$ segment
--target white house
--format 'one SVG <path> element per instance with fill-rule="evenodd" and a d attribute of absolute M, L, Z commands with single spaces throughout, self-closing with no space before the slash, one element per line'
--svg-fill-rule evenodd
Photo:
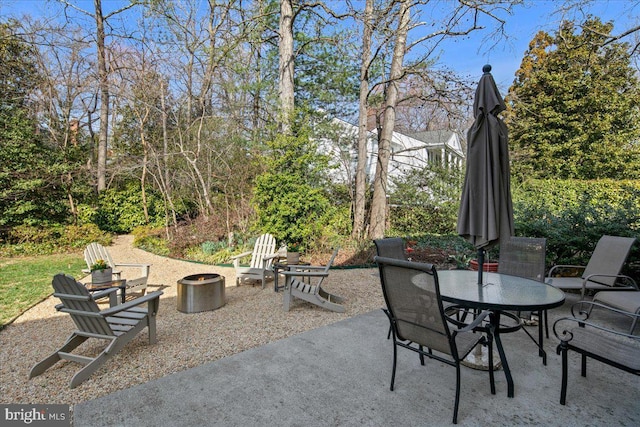
<path fill-rule="evenodd" d="M 392 153 L 390 158 L 388 174 L 389 178 L 400 178 L 412 169 L 422 169 L 429 163 L 436 163 L 449 168 L 462 168 L 465 156 L 459 133 L 452 131 L 439 130 L 421 132 L 411 136 L 402 134 L 398 132 L 393 133 L 391 144 Z M 357 157 L 356 148 L 357 136 L 357 126 L 351 124 L 339 119 L 332 119 L 332 127 L 331 134 L 321 140 L 319 146 L 322 151 L 330 155 L 335 170 L 334 177 L 336 181 L 348 183 L 354 180 Z M 377 162 L 378 142 L 377 129 L 368 132 L 366 169 L 369 182 L 373 182 Z"/>

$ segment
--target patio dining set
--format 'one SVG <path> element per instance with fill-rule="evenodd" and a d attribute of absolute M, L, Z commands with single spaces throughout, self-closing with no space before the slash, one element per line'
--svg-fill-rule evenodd
<path fill-rule="evenodd" d="M 513 237 L 501 242 L 499 266 L 497 273 L 458 270 L 437 271 L 434 265 L 408 261 L 402 238 L 388 238 L 375 241 L 378 255 L 375 259 L 378 265 L 394 349 L 390 389 L 394 390 L 398 347 L 417 352 L 422 365 L 427 357 L 456 367 L 456 388 L 452 423 L 457 423 L 460 394 L 461 367 L 477 346 L 485 346 L 488 351 L 486 366 L 479 367 L 488 370 L 491 394 L 495 394 L 493 347 L 495 343 L 507 383 L 507 397 L 514 397 L 514 382 L 509 367 L 507 352 L 502 343 L 501 334 L 523 330 L 538 348 L 539 354 L 545 366 L 547 358 L 542 339 L 549 336 L 547 311 L 565 304 L 565 291 L 580 292 L 581 299 L 571 309 L 572 316 L 558 318 L 552 326 L 558 341 L 557 351 L 562 357 L 562 376 L 560 403 L 565 406 L 569 371 L 568 354 L 571 350 L 581 355 L 581 375 L 586 376 L 587 359 L 590 358 L 633 374 L 640 375 L 640 337 L 633 334 L 640 312 L 640 293 L 634 280 L 620 272 L 636 239 L 616 236 L 603 236 L 598 243 L 587 266 L 553 266 L 550 273 L 566 268 L 583 271 L 580 277 L 545 276 L 546 239 L 540 238 Z M 605 310 L 631 318 L 628 331 L 615 330 L 605 323 L 595 320 L 598 310 Z M 537 339 L 525 328 L 525 321 L 532 313 L 536 315 L 538 328 Z M 588 300 L 586 295 L 595 291 L 594 300 Z"/>

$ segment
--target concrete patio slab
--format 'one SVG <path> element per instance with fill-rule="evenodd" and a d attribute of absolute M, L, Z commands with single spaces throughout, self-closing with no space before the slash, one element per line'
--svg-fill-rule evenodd
<path fill-rule="evenodd" d="M 389 323 L 380 309 L 372 312 L 310 331 L 97 399 L 74 405 L 74 425 L 78 427 L 121 426 L 306 426 L 430 426 L 451 424 L 455 385 L 455 368 L 429 359 L 423 367 L 414 353 L 400 350 L 395 391 L 389 391 L 393 345 L 386 338 Z M 590 360 L 587 378 L 580 377 L 579 356 L 570 353 L 570 374 L 566 407 L 559 404 L 561 370 L 560 357 L 555 354 L 556 340 L 553 336 L 545 342 L 549 365 L 543 366 L 535 346 L 523 332 L 502 336 L 515 383 L 515 398 L 508 398 L 503 371 L 496 372 L 497 395 L 490 395 L 488 372 L 462 368 L 459 422 L 460 426 L 515 425 L 580 426 L 640 426 L 640 381 L 637 377 Z M 566 305 L 549 319 L 569 312 Z"/>

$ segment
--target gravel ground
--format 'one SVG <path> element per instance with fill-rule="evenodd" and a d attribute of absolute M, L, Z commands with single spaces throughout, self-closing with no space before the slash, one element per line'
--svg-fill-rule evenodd
<path fill-rule="evenodd" d="M 109 250 L 115 262 L 152 263 L 148 291 L 163 289 L 157 321 L 158 344 L 149 346 L 145 330 L 76 389 L 69 389 L 69 382 L 81 365 L 66 361 L 59 362 L 43 374 L 29 381 L 28 374 L 32 366 L 60 347 L 75 328 L 69 315 L 57 313 L 53 307 L 60 301 L 52 296 L 29 310 L 0 332 L 0 403 L 71 404 L 85 401 L 231 355 L 239 352 L 382 307 L 384 303 L 376 269 L 355 269 L 333 270 L 323 284 L 328 291 L 346 297 L 346 313 L 333 313 L 297 299 L 293 303 L 289 313 L 282 310 L 282 293 L 273 292 L 273 283 L 269 281 L 265 289 L 247 284 L 236 287 L 234 268 L 218 267 L 164 258 L 132 247 L 132 236 L 119 236 Z M 180 313 L 176 308 L 177 280 L 187 275 L 212 272 L 223 275 L 226 280 L 226 305 L 217 310 L 190 314 Z M 101 342 L 87 342 L 79 349 L 87 354 L 102 350 Z"/>

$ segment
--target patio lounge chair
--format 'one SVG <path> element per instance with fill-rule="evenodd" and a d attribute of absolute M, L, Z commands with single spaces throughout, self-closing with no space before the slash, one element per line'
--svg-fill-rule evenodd
<path fill-rule="evenodd" d="M 375 257 L 380 273 L 380 277 L 383 293 L 387 308 L 382 310 L 387 314 L 392 328 L 394 351 L 390 391 L 394 390 L 397 359 L 397 348 L 401 347 L 418 353 L 421 365 L 424 365 L 424 356 L 431 358 L 456 368 L 456 386 L 453 417 L 453 424 L 457 423 L 460 392 L 460 363 L 478 343 L 489 345 L 489 360 L 492 360 L 491 338 L 473 332 L 474 328 L 480 325 L 490 313 L 482 312 L 472 322 L 459 330 L 451 326 L 451 322 L 445 315 L 441 298 L 437 272 L 433 265 L 381 257 Z M 490 362 L 489 373 L 491 393 L 495 394 L 493 366 Z M 438 396 L 441 390 L 425 388 L 425 392 L 431 391 L 433 397 Z M 435 365 L 433 369 L 440 369 Z"/>
<path fill-rule="evenodd" d="M 90 267 L 98 260 L 104 260 L 113 269 L 112 272 L 115 280 L 121 279 L 122 269 L 138 269 L 138 274 L 131 273 L 131 278 L 126 277 L 127 289 L 127 295 L 134 293 L 139 293 L 143 296 L 146 291 L 150 268 L 150 264 L 115 263 L 106 248 L 97 242 L 93 242 L 87 246 L 84 252 L 84 256 L 87 267 L 83 272 L 89 274 L 91 273 Z"/>
<path fill-rule="evenodd" d="M 94 372 L 147 326 L 149 335 L 149 343 L 153 345 L 156 341 L 156 317 L 159 306 L 159 298 L 163 291 L 155 291 L 144 296 L 125 303 L 113 306 L 101 311 L 94 299 L 84 286 L 72 277 L 61 274 L 57 274 L 53 279 L 54 296 L 58 297 L 63 302 L 55 308 L 62 312 L 69 313 L 77 328 L 69 337 L 62 347 L 33 367 L 30 372 L 29 379 L 39 375 L 60 360 L 67 360 L 87 365 L 74 375 L 70 383 L 70 387 L 74 388 L 90 377 Z M 104 340 L 109 343 L 95 358 L 70 353 L 89 338 Z M 112 288 L 93 296 L 102 297 L 111 292 L 117 292 L 118 288 Z M 137 306 L 147 303 L 146 309 Z"/>
<path fill-rule="evenodd" d="M 566 265 L 557 265 L 551 268 L 546 279 L 546 283 L 563 290 L 581 290 L 581 299 L 585 299 L 586 290 L 636 290 L 637 286 L 633 278 L 620 274 L 636 238 L 603 235 L 599 240 L 586 266 Z M 583 270 L 581 277 L 553 277 L 563 269 L 574 269 Z"/>
<path fill-rule="evenodd" d="M 341 313 L 345 311 L 343 304 L 344 298 L 325 291 L 321 286 L 324 278 L 328 277 L 330 268 L 337 254 L 339 249 L 335 249 L 330 260 L 326 266 L 304 266 L 292 267 L 288 270 L 281 273 L 286 276 L 285 291 L 283 297 L 283 307 L 285 311 L 289 311 L 291 302 L 294 297 L 311 303 L 328 310 Z M 309 281 L 313 279 L 317 279 L 317 283 L 313 284 Z"/>
<path fill-rule="evenodd" d="M 616 368 L 640 376 L 640 337 L 627 334 L 607 328 L 601 323 L 588 320 L 588 315 L 594 306 L 632 317 L 637 321 L 640 315 L 631 313 L 627 313 L 590 301 L 583 301 L 573 304 L 572 311 L 573 317 L 564 317 L 555 321 L 553 327 L 554 333 L 560 341 L 556 352 L 562 356 L 562 378 L 560 398 L 560 403 L 565 406 L 566 402 L 568 371 L 568 351 L 575 351 L 581 355 L 581 376 L 586 377 L 587 358 L 591 358 Z M 576 317 L 575 310 L 580 310 L 580 318 Z M 598 391 L 589 389 L 590 394 Z M 586 312 L 584 306 L 589 306 Z"/>
<path fill-rule="evenodd" d="M 239 285 L 243 279 L 256 280 L 261 281 L 262 287 L 264 289 L 267 278 L 273 278 L 274 274 L 272 268 L 273 260 L 279 256 L 276 250 L 276 239 L 270 234 L 263 234 L 257 238 L 253 251 L 245 252 L 235 256 L 231 257 L 235 269 L 236 277 L 236 285 Z M 240 261 L 248 256 L 251 255 L 249 266 L 241 266 Z"/>

